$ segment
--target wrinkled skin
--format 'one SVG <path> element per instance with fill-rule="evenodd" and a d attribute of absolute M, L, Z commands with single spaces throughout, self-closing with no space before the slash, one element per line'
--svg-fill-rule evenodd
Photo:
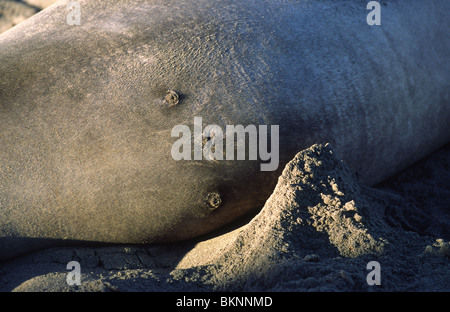
<path fill-rule="evenodd" d="M 298 151 L 316 143 L 330 142 L 340 156 L 363 183 L 373 185 L 401 170 L 449 141 L 448 121 L 450 117 L 450 76 L 449 1 L 396 1 L 382 6 L 382 26 L 367 26 L 366 1 L 286 1 L 278 0 L 100 1 L 81 1 L 81 26 L 66 24 L 67 1 L 61 1 L 0 36 L 0 261 L 43 247 L 84 243 L 148 243 L 184 240 L 209 232 L 260 208 L 271 192 L 283 167 Z M 174 125 L 192 126 L 195 116 L 203 117 L 203 125 L 280 125 L 279 170 L 260 172 L 260 161 L 174 161 L 170 148 L 177 139 L 170 136 Z M 169 89 L 181 96 L 177 105 L 165 105 L 164 99 Z M 207 200 L 212 193 L 221 197 L 213 208 Z"/>

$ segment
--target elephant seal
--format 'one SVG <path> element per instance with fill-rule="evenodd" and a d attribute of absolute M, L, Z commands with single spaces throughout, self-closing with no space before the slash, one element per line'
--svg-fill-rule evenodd
<path fill-rule="evenodd" d="M 4 260 L 42 247 L 76 243 L 146 243 L 179 241 L 207 233 L 261 207 L 272 191 L 283 167 L 298 151 L 317 143 L 329 142 L 362 183 L 373 185 L 401 170 L 449 141 L 448 121 L 450 117 L 450 40 L 448 36 L 450 1 L 396 1 L 382 5 L 381 26 L 368 26 L 366 1 L 207 0 L 99 1 L 80 0 L 80 26 L 67 23 L 68 1 L 60 1 L 0 36 L 0 259 Z M 276 171 L 260 171 L 261 160 L 175 160 L 170 151 L 179 138 L 171 135 L 175 126 L 182 125 L 193 130 L 195 117 L 201 117 L 204 125 L 215 125 L 224 129 L 228 125 L 279 125 L 279 165 Z"/>

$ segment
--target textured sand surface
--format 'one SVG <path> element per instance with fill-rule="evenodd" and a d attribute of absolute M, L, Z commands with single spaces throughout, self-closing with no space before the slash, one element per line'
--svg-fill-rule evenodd
<path fill-rule="evenodd" d="M 247 223 L 233 230 L 229 228 L 216 236 L 172 245 L 146 246 L 118 246 L 83 248 L 55 248 L 32 254 L 0 266 L 0 290 L 5 291 L 450 291 L 450 285 L 450 226 L 450 144 L 388 181 L 374 188 L 359 185 L 329 145 L 315 145 L 298 154 L 285 168 L 274 191 L 262 210 Z M 81 264 L 81 286 L 69 286 L 66 281 L 67 273 L 66 264 L 73 259 Z M 381 286 L 369 286 L 366 281 L 367 265 L 371 261 L 379 261 L 381 268 Z"/>
<path fill-rule="evenodd" d="M 371 188 L 359 184 L 329 146 L 316 145 L 299 153 L 285 168 L 272 195 L 258 215 L 250 217 L 239 226 L 225 229 L 208 237 L 177 244 L 149 246 L 113 246 L 84 248 L 54 248 L 31 254 L 0 265 L 0 291 L 234 291 L 450 291 L 450 144 L 391 179 Z M 20 1 L 0 0 L 0 33 L 7 30 L 55 1 L 36 0 Z M 67 273 L 66 264 L 74 259 L 81 264 L 81 286 L 69 286 L 66 281 Z M 366 281 L 367 272 L 366 266 L 369 261 L 378 261 L 381 266 L 381 286 L 369 286 Z"/>
<path fill-rule="evenodd" d="M 22 22 L 36 13 L 45 8 L 56 2 L 56 0 L 25 0 L 21 1 L 7 0 L 0 0 L 0 33 L 1 33 Z"/>

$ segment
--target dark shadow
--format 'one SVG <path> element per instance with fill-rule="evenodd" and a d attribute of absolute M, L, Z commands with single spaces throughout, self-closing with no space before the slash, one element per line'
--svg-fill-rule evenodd
<path fill-rule="evenodd" d="M 197 240 L 166 244 L 119 244 L 88 241 L 30 238 L 4 238 L 0 239 L 0 291 L 10 291 L 25 282 L 33 278 L 51 273 L 62 273 L 66 274 L 71 271 L 65 267 L 71 261 L 79 261 L 81 266 L 82 274 L 92 272 L 99 274 L 113 270 L 149 268 L 167 275 L 196 244 Z M 164 280 L 166 277 L 161 276 Z"/>
<path fill-rule="evenodd" d="M 377 185 L 375 188 L 385 193 L 386 197 L 398 204 L 386 207 L 385 215 L 387 223 L 393 227 L 400 228 L 409 231 L 417 232 L 421 235 L 435 236 L 448 240 L 450 239 L 450 230 L 448 226 L 450 220 L 450 142 L 444 146 L 396 175 Z"/>

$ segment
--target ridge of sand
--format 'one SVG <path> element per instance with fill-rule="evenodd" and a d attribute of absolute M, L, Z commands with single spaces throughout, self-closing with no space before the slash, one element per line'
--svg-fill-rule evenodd
<path fill-rule="evenodd" d="M 0 290 L 29 291 L 268 291 L 401 291 L 409 290 L 450 291 L 448 227 L 450 220 L 446 198 L 450 198 L 450 189 L 447 183 L 450 177 L 449 146 L 428 161 L 377 188 L 361 186 L 329 145 L 317 145 L 300 152 L 285 168 L 274 191 L 260 212 L 246 225 L 212 238 L 175 244 L 151 246 L 122 246 L 82 248 L 54 248 L 30 255 L 0 266 Z M 417 198 L 411 199 L 403 192 L 415 187 L 413 176 L 425 168 L 429 177 L 419 176 L 423 193 L 427 191 L 426 184 L 434 180 L 433 190 L 440 189 L 442 197 L 434 201 L 428 197 L 428 203 L 433 205 L 433 217 L 426 214 L 428 207 L 418 207 Z M 81 262 L 82 282 L 80 286 L 69 286 L 66 282 L 67 273 L 66 264 L 73 260 Z M 366 266 L 369 261 L 379 261 L 382 272 L 382 284 L 375 287 L 366 283 L 367 270 Z M 404 179 L 413 185 L 403 189 L 397 185 Z M 441 166 L 434 172 L 429 163 Z M 437 171 L 441 178 L 435 176 Z"/>

